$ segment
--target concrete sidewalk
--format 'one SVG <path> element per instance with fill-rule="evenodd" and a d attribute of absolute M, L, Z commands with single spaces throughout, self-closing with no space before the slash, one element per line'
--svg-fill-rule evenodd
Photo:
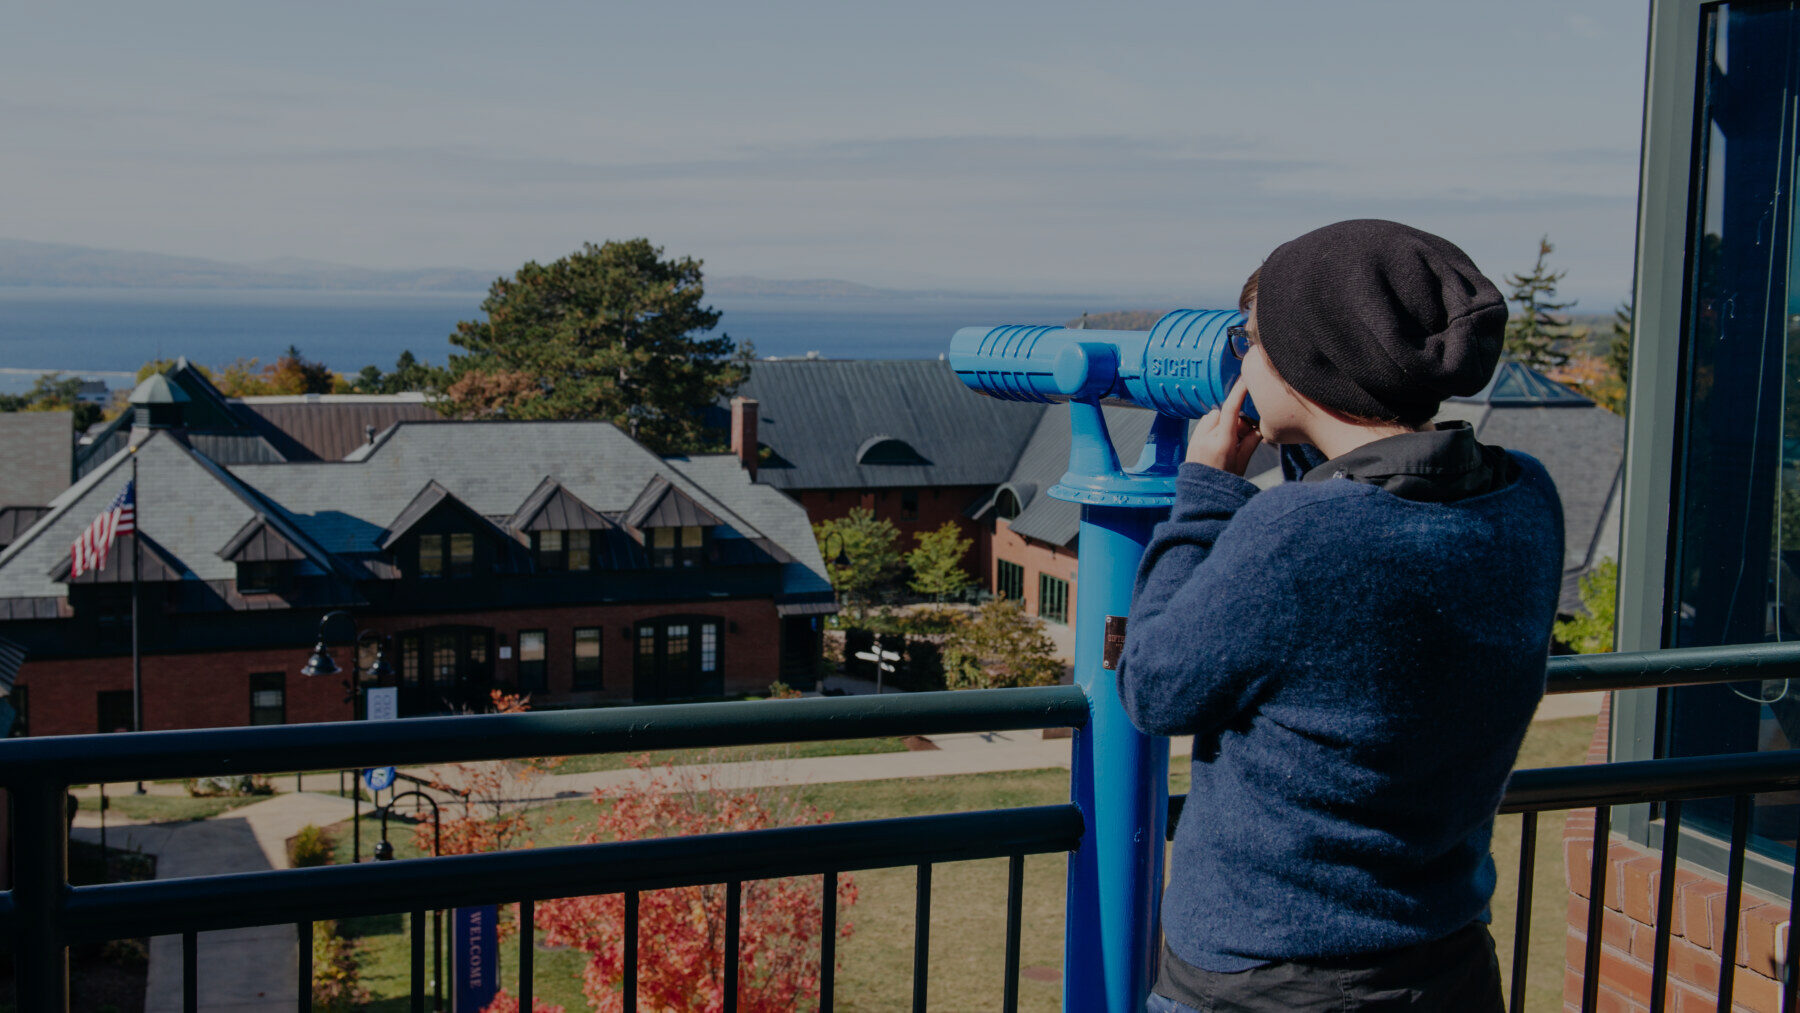
<path fill-rule="evenodd" d="M 312 793 L 288 793 L 208 819 L 188 822 L 108 826 L 108 846 L 142 850 L 157 857 L 157 879 L 263 871 L 288 867 L 285 841 L 307 824 L 324 826 L 350 818 L 351 801 Z M 199 1008 L 210 1013 L 257 1013 L 294 1008 L 297 991 L 297 937 L 292 924 L 200 933 L 198 937 Z M 182 1004 L 181 939 L 170 935 L 151 939 L 145 1013 L 178 1013 Z M 98 843 L 97 814 L 82 813 L 96 818 L 94 827 L 78 822 L 72 834 L 76 839 Z"/>

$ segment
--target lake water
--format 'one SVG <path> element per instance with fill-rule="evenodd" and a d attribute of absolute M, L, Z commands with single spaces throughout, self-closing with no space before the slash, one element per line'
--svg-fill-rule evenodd
<path fill-rule="evenodd" d="M 252 356 L 268 363 L 291 345 L 340 372 L 353 373 L 371 363 L 388 369 L 403 349 L 440 365 L 452 349 L 447 339 L 459 320 L 478 317 L 482 293 L 346 293 L 342 292 L 105 290 L 0 288 L 0 392 L 24 391 L 41 372 L 56 370 L 102 377 L 115 386 L 128 386 L 131 374 L 146 360 L 183 355 L 210 366 Z M 936 358 L 958 327 L 1006 323 L 1062 323 L 1083 313 L 1136 307 L 1099 302 L 1091 297 L 1007 297 L 808 299 L 757 297 L 708 300 L 723 313 L 720 329 L 736 340 L 753 342 L 758 356 L 792 356 L 815 352 L 830 358 Z"/>

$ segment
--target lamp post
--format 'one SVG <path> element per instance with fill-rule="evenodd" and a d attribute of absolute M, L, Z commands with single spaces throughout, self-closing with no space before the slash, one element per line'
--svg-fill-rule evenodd
<path fill-rule="evenodd" d="M 390 639 L 387 635 L 368 629 L 355 629 L 351 640 L 357 650 L 352 658 L 351 677 L 342 683 L 347 691 L 345 702 L 353 703 L 353 717 L 361 718 L 364 682 L 372 680 L 378 684 L 391 681 L 395 670 L 386 662 L 385 655 Z M 333 618 L 341 617 L 353 623 L 350 614 L 342 610 L 332 610 L 321 616 L 314 649 L 300 673 L 309 678 L 334 676 L 342 671 L 332 658 L 327 639 L 327 626 Z M 352 783 L 353 811 L 353 863 L 360 862 L 360 785 Z M 375 658 L 367 669 L 360 668 L 360 650 L 363 642 L 375 637 Z M 357 779 L 362 776 L 359 769 Z"/>
<path fill-rule="evenodd" d="M 441 856 L 441 811 L 438 801 L 426 792 L 417 788 L 391 796 L 386 804 L 380 807 L 381 825 L 381 839 L 374 851 L 375 861 L 388 861 L 394 858 L 393 848 L 388 839 L 388 816 L 399 799 L 410 797 L 421 799 L 430 804 L 434 814 L 433 835 L 433 858 Z M 444 1007 L 442 989 L 443 976 L 442 959 L 442 930 L 441 911 L 433 910 L 432 915 L 433 1008 L 441 1013 Z M 414 933 L 422 931 L 421 927 L 415 922 Z"/>

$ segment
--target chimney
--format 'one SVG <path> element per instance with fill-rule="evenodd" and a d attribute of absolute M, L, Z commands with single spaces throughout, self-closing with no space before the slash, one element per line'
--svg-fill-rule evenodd
<path fill-rule="evenodd" d="M 758 459 L 758 436 L 759 404 L 757 400 L 739 396 L 731 400 L 731 448 L 752 481 L 756 480 Z"/>

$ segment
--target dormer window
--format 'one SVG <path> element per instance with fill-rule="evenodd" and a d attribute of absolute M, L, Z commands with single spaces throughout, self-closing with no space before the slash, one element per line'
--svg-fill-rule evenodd
<path fill-rule="evenodd" d="M 471 532 L 455 532 L 447 534 L 421 534 L 418 541 L 419 553 L 417 574 L 420 578 L 433 579 L 446 576 L 464 578 L 472 576 L 475 568 L 475 539 Z"/>
<path fill-rule="evenodd" d="M 243 594 L 279 592 L 285 585 L 289 564 L 282 561 L 255 561 L 253 562 L 238 562 L 237 567 L 237 590 Z"/>
<path fill-rule="evenodd" d="M 656 527 L 648 530 L 651 565 L 656 568 L 692 568 L 701 566 L 704 555 L 704 528 L 696 525 L 678 527 Z"/>
<path fill-rule="evenodd" d="M 592 568 L 592 532 L 585 530 L 560 531 L 555 529 L 532 532 L 532 546 L 538 572 L 586 572 Z"/>

